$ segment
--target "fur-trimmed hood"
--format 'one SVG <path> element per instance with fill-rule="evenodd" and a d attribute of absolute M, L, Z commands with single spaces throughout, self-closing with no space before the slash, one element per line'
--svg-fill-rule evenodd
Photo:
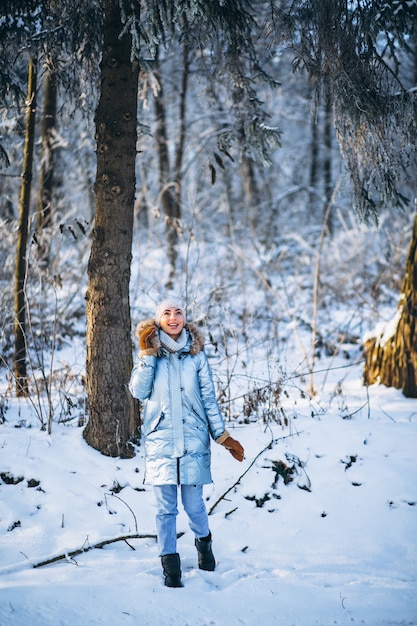
<path fill-rule="evenodd" d="M 189 352 L 191 356 L 194 356 L 204 349 L 204 336 L 198 325 L 192 322 L 188 322 L 183 326 L 190 336 L 191 342 Z M 154 326 L 158 329 L 160 329 L 153 318 L 150 318 L 138 323 L 135 332 L 137 338 L 139 339 L 142 332 L 149 327 Z M 152 340 L 153 347 L 152 354 L 155 349 L 159 351 L 161 347 L 161 341 L 160 343 L 159 333 L 157 333 Z M 141 355 L 146 355 L 147 351 L 141 351 Z"/>

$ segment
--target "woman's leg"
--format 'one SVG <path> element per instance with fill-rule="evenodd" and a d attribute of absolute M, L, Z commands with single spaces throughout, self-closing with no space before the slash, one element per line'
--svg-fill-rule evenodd
<path fill-rule="evenodd" d="M 202 486 L 188 485 L 181 485 L 181 495 L 183 507 L 189 519 L 189 525 L 196 538 L 200 539 L 209 535 L 209 531 L 208 516 L 205 504 L 203 498 L 203 490 Z"/>
<path fill-rule="evenodd" d="M 173 554 L 177 552 L 176 545 L 176 516 L 178 515 L 177 500 L 177 485 L 163 485 L 161 486 L 154 486 L 154 492 L 156 500 L 157 509 L 156 522 L 159 553 L 161 557 L 168 554 Z"/>
<path fill-rule="evenodd" d="M 201 486 L 182 485 L 181 490 L 182 502 L 185 510 L 189 518 L 189 523 L 190 529 L 195 533 L 195 544 L 198 554 L 198 564 L 200 569 L 208 571 L 214 571 L 216 563 L 212 550 L 212 539 L 208 522 L 208 516 L 203 498 L 203 490 Z"/>

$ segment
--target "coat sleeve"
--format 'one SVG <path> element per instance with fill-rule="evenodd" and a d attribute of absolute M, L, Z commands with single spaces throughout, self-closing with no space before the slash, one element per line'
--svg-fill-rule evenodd
<path fill-rule="evenodd" d="M 143 356 L 141 357 L 137 356 L 131 374 L 129 385 L 129 390 L 133 397 L 143 401 L 149 398 L 152 390 L 155 372 L 156 360 L 156 356 Z"/>
<path fill-rule="evenodd" d="M 210 433 L 214 440 L 218 439 L 225 431 L 225 424 L 218 405 L 211 371 L 206 354 L 203 350 L 200 354 L 199 381 L 201 393 L 201 397 L 208 421 Z"/>

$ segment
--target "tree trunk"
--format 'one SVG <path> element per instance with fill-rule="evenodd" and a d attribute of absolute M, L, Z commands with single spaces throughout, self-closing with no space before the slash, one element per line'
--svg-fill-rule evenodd
<path fill-rule="evenodd" d="M 37 234 L 40 258 L 48 259 L 49 254 L 49 247 L 47 241 L 44 241 L 43 230 L 51 225 L 52 221 L 53 170 L 53 144 L 56 125 L 57 89 L 55 77 L 47 70 L 45 75 L 44 94 L 44 103 L 42 115 L 41 140 L 42 144 L 41 165 L 39 180 L 37 215 Z"/>
<path fill-rule="evenodd" d="M 167 118 L 162 76 L 159 70 L 158 56 L 155 63 L 155 74 L 157 78 L 159 86 L 158 94 L 154 97 L 156 124 L 155 136 L 157 148 L 159 165 L 159 171 L 160 195 L 163 214 L 165 219 L 166 229 L 168 258 L 170 265 L 170 276 L 166 287 L 171 289 L 176 265 L 178 236 L 177 225 L 180 214 L 179 205 L 177 201 L 179 197 L 175 190 L 177 183 L 171 176 L 171 172 L 170 157 L 168 147 L 168 141 Z"/>
<path fill-rule="evenodd" d="M 333 193 L 332 174 L 332 143 L 333 123 L 332 104 L 331 87 L 328 79 L 325 79 L 323 87 L 324 91 L 324 127 L 323 131 L 324 147 L 323 169 L 324 173 L 324 191 L 325 201 L 324 214 L 328 215 L 326 227 L 329 235 L 331 235 L 333 231 L 332 214 L 330 210 L 328 213 L 328 208 Z"/>
<path fill-rule="evenodd" d="M 245 154 L 242 154 L 240 167 L 241 173 L 242 186 L 244 193 L 244 206 L 246 208 L 250 226 L 255 236 L 259 226 L 259 222 L 262 217 L 262 197 L 256 180 L 255 165 L 254 160 Z"/>
<path fill-rule="evenodd" d="M 401 389 L 406 397 L 417 397 L 417 214 L 414 220 L 413 233 L 406 264 L 404 281 L 395 319 L 390 328 L 365 342 L 365 358 L 364 381 L 367 385 L 378 382 L 387 386 Z"/>
<path fill-rule="evenodd" d="M 177 140 L 175 159 L 175 179 L 176 183 L 175 194 L 175 200 L 177 208 L 177 217 L 181 218 L 181 202 L 182 180 L 183 173 L 182 171 L 185 149 L 186 127 L 187 99 L 190 68 L 190 61 L 189 46 L 186 40 L 183 44 L 183 62 L 179 111 L 179 132 Z M 187 22 L 185 27 L 188 27 Z"/>
<path fill-rule="evenodd" d="M 310 212 L 313 216 L 317 202 L 318 192 L 317 188 L 319 167 L 319 110 L 320 108 L 318 99 L 319 95 L 317 93 L 317 97 L 313 97 L 313 110 L 311 118 L 311 133 L 310 156 L 309 187 L 309 202 Z M 310 83 L 312 80 L 310 76 Z"/>
<path fill-rule="evenodd" d="M 158 57 L 156 58 L 155 71 L 159 86 L 158 94 L 154 99 L 155 106 L 156 128 L 155 134 L 159 163 L 159 175 L 161 203 L 166 225 L 167 248 L 170 267 L 170 272 L 166 287 L 171 290 L 174 282 L 177 254 L 178 235 L 179 221 L 181 217 L 181 204 L 182 170 L 185 147 L 186 123 L 186 109 L 190 64 L 188 43 L 183 42 L 183 61 L 179 108 L 178 135 L 176 139 L 175 150 L 173 157 L 174 166 L 172 169 L 168 145 L 167 115 L 162 76 L 159 67 Z"/>
<path fill-rule="evenodd" d="M 136 156 L 138 67 L 130 61 L 131 43 L 128 37 L 119 38 L 121 27 L 120 10 L 117 1 L 104 0 L 104 45 L 101 66 L 101 92 L 95 117 L 97 149 L 97 167 L 95 187 L 96 199 L 96 212 L 88 270 L 89 281 L 86 297 L 87 335 L 86 340 L 87 356 L 86 365 L 89 420 L 84 432 L 85 441 L 105 455 L 126 457 L 134 455 L 129 440 L 135 433 L 137 422 L 136 405 L 129 393 L 127 386 L 132 366 L 132 353 L 129 290 L 135 186 L 135 160 Z"/>
<path fill-rule="evenodd" d="M 24 157 L 20 203 L 16 259 L 14 298 L 14 368 L 16 391 L 17 396 L 25 396 L 28 390 L 26 356 L 26 297 L 25 290 L 27 271 L 27 252 L 28 230 L 33 162 L 36 104 L 37 72 L 36 63 L 31 56 L 29 64 L 28 81 L 28 100 L 26 116 L 26 123 Z"/>

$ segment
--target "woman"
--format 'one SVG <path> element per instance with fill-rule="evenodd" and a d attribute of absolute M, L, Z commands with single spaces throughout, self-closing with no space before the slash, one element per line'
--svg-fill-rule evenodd
<path fill-rule="evenodd" d="M 154 318 L 139 323 L 136 330 L 140 348 L 131 376 L 129 388 L 134 397 L 144 401 L 143 430 L 145 441 L 145 482 L 153 485 L 157 507 L 156 523 L 159 549 L 166 587 L 182 587 L 180 559 L 176 546 L 177 495 L 180 488 L 183 507 L 189 519 L 189 526 L 195 536 L 199 569 L 211 571 L 215 570 L 215 561 L 212 550 L 212 542 L 207 513 L 203 498 L 203 485 L 212 482 L 210 467 L 210 438 L 227 448 L 237 460 L 243 461 L 244 449 L 227 431 L 217 403 L 212 376 L 205 351 L 203 335 L 195 323 L 186 323 L 185 310 L 178 300 L 165 300 L 158 305 Z"/>

